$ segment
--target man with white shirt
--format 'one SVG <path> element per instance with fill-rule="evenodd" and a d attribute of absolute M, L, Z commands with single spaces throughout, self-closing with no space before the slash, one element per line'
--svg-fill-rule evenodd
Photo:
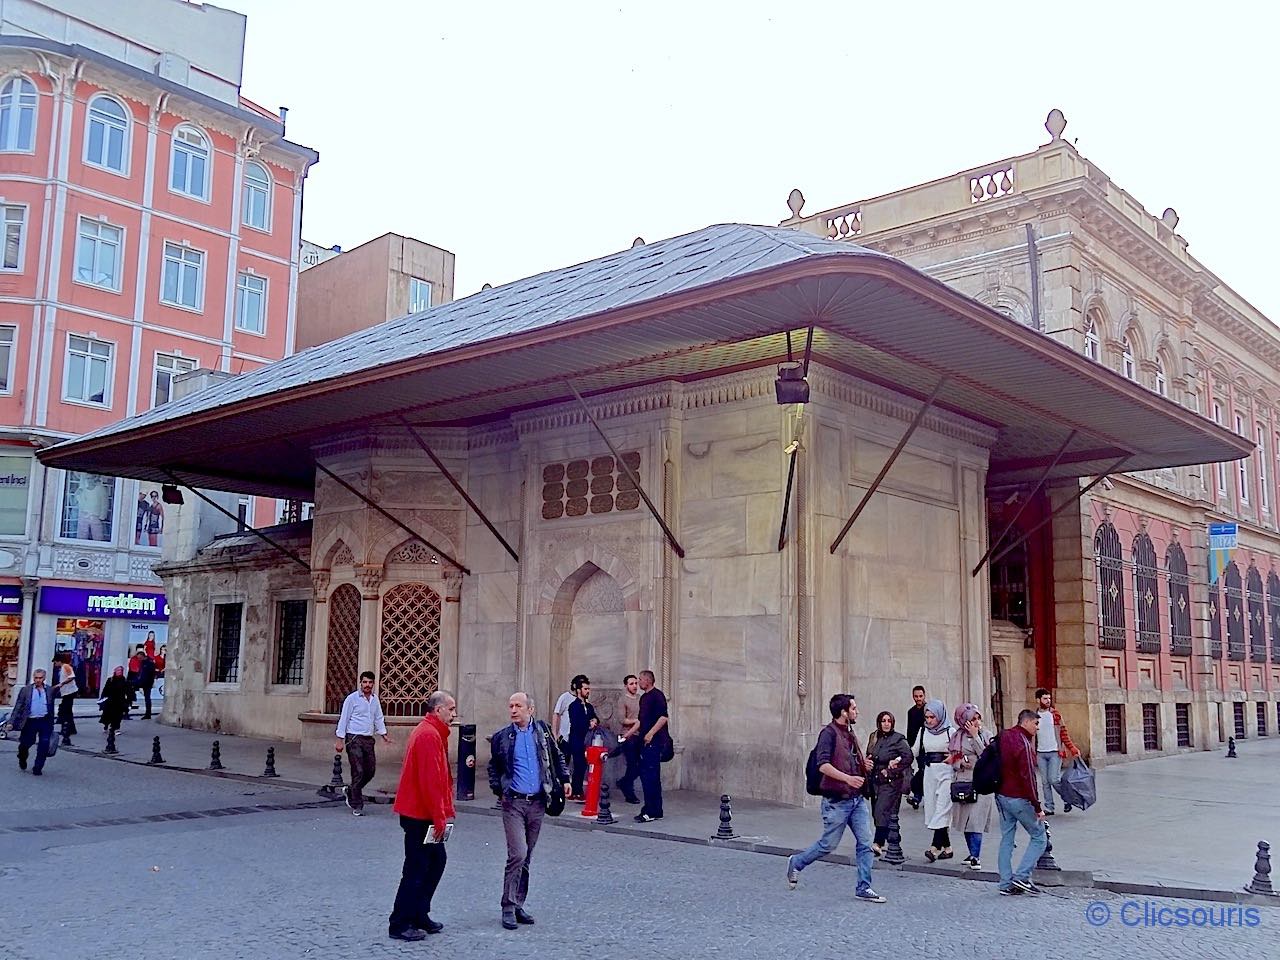
<path fill-rule="evenodd" d="M 344 797 L 354 816 L 363 816 L 363 788 L 373 779 L 376 769 L 374 734 L 379 735 L 386 744 L 392 743 L 387 733 L 383 711 L 373 690 L 376 678 L 372 671 L 364 671 L 359 677 L 359 689 L 349 694 L 344 702 L 336 732 L 335 751 L 340 755 L 345 747 L 350 767 L 351 784 L 343 788 Z"/>
<path fill-rule="evenodd" d="M 1054 816 L 1054 789 L 1061 793 L 1059 784 L 1062 773 L 1062 760 L 1081 756 L 1081 752 L 1072 740 L 1058 710 L 1054 707 L 1052 694 L 1045 687 L 1035 690 L 1039 723 L 1036 739 L 1037 765 L 1041 786 L 1042 807 L 1045 816 Z M 1072 811 L 1072 805 L 1064 799 L 1064 813 Z"/>
<path fill-rule="evenodd" d="M 551 727 L 553 736 L 564 755 L 568 756 L 568 743 L 571 733 L 571 719 L 569 715 L 569 708 L 577 699 L 577 691 L 580 680 L 585 679 L 584 675 L 577 675 L 572 679 L 570 689 L 560 695 L 554 707 Z"/>
<path fill-rule="evenodd" d="M 13 729 L 21 731 L 17 756 L 20 770 L 26 770 L 29 752 L 33 742 L 37 747 L 36 758 L 32 770 L 33 775 L 41 776 L 47 758 L 54 724 L 53 691 L 45 684 L 46 672 L 40 668 L 33 672 L 32 683 L 21 688 L 17 696 L 11 719 Z"/>

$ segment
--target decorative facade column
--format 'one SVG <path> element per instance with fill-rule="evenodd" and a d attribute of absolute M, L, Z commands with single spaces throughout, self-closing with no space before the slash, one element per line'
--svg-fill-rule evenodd
<path fill-rule="evenodd" d="M 380 565 L 357 564 L 355 568 L 360 585 L 361 597 L 360 626 L 358 671 L 371 670 L 378 674 L 380 658 L 379 642 L 381 621 L 380 612 L 380 591 L 382 580 L 382 569 Z"/>
<path fill-rule="evenodd" d="M 312 568 L 311 575 L 313 586 L 312 623 L 310 647 L 310 686 L 308 696 L 308 708 L 321 713 L 324 708 L 325 691 L 327 680 L 327 661 L 329 608 L 328 599 L 331 574 L 330 570 L 319 570 Z"/>

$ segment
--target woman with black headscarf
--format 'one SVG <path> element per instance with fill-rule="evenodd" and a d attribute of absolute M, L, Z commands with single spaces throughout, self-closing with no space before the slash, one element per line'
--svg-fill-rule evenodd
<path fill-rule="evenodd" d="M 124 674 L 124 666 L 117 666 L 112 675 L 104 685 L 100 702 L 101 714 L 100 721 L 106 731 L 119 730 L 121 722 L 128 712 L 131 688 Z"/>
<path fill-rule="evenodd" d="M 877 857 L 881 856 L 888 834 L 891 817 L 898 812 L 902 796 L 909 790 L 912 766 L 912 753 L 904 735 L 895 730 L 895 718 L 890 711 L 881 711 L 876 718 L 875 730 L 868 741 L 867 758 L 872 762 L 871 777 L 873 789 L 873 814 L 875 833 L 872 849 Z"/>

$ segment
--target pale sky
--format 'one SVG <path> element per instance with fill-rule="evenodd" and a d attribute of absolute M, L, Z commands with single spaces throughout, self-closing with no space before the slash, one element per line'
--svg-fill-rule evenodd
<path fill-rule="evenodd" d="M 289 106 L 288 137 L 320 152 L 306 185 L 303 237 L 348 248 L 391 230 L 447 248 L 457 255 L 456 296 L 628 247 L 637 235 L 651 241 L 724 221 L 775 224 L 787 216 L 786 194 L 799 186 L 811 213 L 1029 151 L 1048 139 L 1042 125 L 1050 107 L 1065 111 L 1067 140 L 1156 215 L 1173 205 L 1193 255 L 1272 319 L 1280 322 L 1275 218 L 1278 135 L 1276 39 L 1280 17 L 1273 4 L 1150 2 L 1002 3 L 738 2 L 438 2 L 434 0 L 217 0 L 249 16 L 243 93 L 266 106 Z"/>

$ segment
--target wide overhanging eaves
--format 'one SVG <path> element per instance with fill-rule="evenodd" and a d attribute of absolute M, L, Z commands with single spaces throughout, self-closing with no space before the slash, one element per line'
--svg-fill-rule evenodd
<path fill-rule="evenodd" d="M 271 496 L 310 497 L 315 471 L 305 452 L 308 444 L 405 414 L 416 424 L 441 426 L 471 423 L 568 398 L 567 378 L 589 395 L 666 379 L 686 380 L 773 362 L 785 354 L 785 332 L 815 324 L 814 360 L 918 397 L 927 396 L 942 374 L 949 377 L 937 404 L 996 429 L 989 483 L 1022 483 L 1039 477 L 1073 429 L 1078 434 L 1050 475 L 1052 479 L 1096 475 L 1127 454 L 1126 471 L 1237 459 L 1251 453 L 1251 443 L 891 258 L 812 255 L 740 277 L 492 341 L 473 343 L 373 369 L 131 427 L 127 421 L 109 433 L 66 442 L 39 455 L 50 466 L 164 482 L 173 473 L 195 485 Z"/>

